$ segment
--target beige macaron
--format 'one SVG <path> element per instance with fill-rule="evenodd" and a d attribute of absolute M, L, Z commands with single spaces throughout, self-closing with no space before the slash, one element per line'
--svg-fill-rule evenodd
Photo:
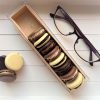
<path fill-rule="evenodd" d="M 76 88 L 80 86 L 82 83 L 84 79 L 83 75 L 79 72 L 77 78 L 71 82 L 67 82 L 66 84 L 69 89 L 71 89 L 71 90 Z"/>
<path fill-rule="evenodd" d="M 23 57 L 17 52 L 13 52 L 9 54 L 8 54 L 5 59 L 5 64 L 7 68 L 11 70 L 16 71 L 20 70 L 23 66 L 24 62 Z"/>

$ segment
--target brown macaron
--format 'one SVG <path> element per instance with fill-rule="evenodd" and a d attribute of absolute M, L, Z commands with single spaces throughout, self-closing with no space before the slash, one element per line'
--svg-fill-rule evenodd
<path fill-rule="evenodd" d="M 39 49 L 39 52 L 43 52 L 42 51 L 49 47 L 49 45 L 53 43 L 53 40 L 51 38 L 50 41 L 47 42 L 43 47 Z"/>
<path fill-rule="evenodd" d="M 64 75 L 60 77 L 63 81 L 71 81 L 75 79 L 75 78 L 78 74 L 78 70 L 74 65 L 71 70 Z"/>
<path fill-rule="evenodd" d="M 55 48 L 46 55 L 43 57 L 49 62 L 50 62 L 57 58 L 60 54 L 61 52 L 61 50 L 59 46 L 56 46 Z"/>
<path fill-rule="evenodd" d="M 14 71 L 6 69 L 2 70 L 0 70 L 0 81 L 5 82 L 11 82 L 15 80 L 16 78 L 16 73 Z"/>
<path fill-rule="evenodd" d="M 45 32 L 46 31 L 42 28 L 39 29 L 35 32 L 29 35 L 28 39 L 33 43 L 39 39 Z"/>
<path fill-rule="evenodd" d="M 52 40 L 48 41 L 48 43 L 43 46 L 43 47 L 38 50 L 44 55 L 48 54 L 56 45 L 56 43 L 51 39 Z"/>
<path fill-rule="evenodd" d="M 58 76 L 62 76 L 69 72 L 72 68 L 73 67 L 72 64 L 71 60 L 69 58 L 63 65 L 57 68 L 54 68 L 54 70 L 57 74 Z"/>

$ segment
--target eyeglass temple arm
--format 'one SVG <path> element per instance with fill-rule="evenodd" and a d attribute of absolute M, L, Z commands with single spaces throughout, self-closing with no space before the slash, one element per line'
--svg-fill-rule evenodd
<path fill-rule="evenodd" d="M 52 14 L 54 13 L 50 13 L 50 15 L 53 19 L 55 17 L 61 19 L 66 19 L 64 17 L 57 15 Z"/>
<path fill-rule="evenodd" d="M 69 19 L 64 19 L 66 18 L 58 15 L 56 15 L 52 13 L 50 13 L 50 17 L 52 18 L 56 17 L 54 18 L 63 19 L 69 21 Z"/>
<path fill-rule="evenodd" d="M 93 61 L 93 55 L 91 50 L 90 48 L 90 52 L 89 61 Z M 92 66 L 93 66 L 93 62 L 88 63 Z"/>

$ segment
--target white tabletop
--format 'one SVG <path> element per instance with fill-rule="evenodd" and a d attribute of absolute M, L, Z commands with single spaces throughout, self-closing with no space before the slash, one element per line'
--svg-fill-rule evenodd
<path fill-rule="evenodd" d="M 44 64 L 41 60 L 37 55 L 29 46 L 20 35 L 19 32 L 14 25 L 9 19 L 8 17 L 16 7 L 17 7 L 22 4 L 20 3 L 21 4 L 17 3 L 19 4 L 11 6 L 9 9 L 6 9 L 7 3 L 6 5 L 1 7 L 0 16 L 0 55 L 5 55 L 13 51 L 17 51 L 23 55 L 25 61 L 25 65 L 21 71 L 17 73 L 17 79 L 15 82 L 9 83 L 4 83 L 0 82 L 0 96 L 4 96 L 5 97 L 0 97 L 4 100 L 14 100 L 12 99 L 19 100 L 33 100 L 33 96 L 48 96 L 46 97 L 38 97 L 38 99 L 51 100 L 51 99 L 66 100 L 66 99 L 71 100 L 93 100 L 100 99 L 100 63 L 95 63 L 93 67 L 92 67 L 87 63 L 81 60 L 75 53 L 73 49 L 73 45 L 75 40 L 75 36 L 65 37 L 62 36 L 56 29 L 54 25 L 53 20 L 49 17 L 49 13 L 54 11 L 56 8 L 56 6 L 51 6 L 37 5 L 31 6 L 35 9 L 46 24 L 51 30 L 57 38 L 68 51 L 73 58 L 80 66 L 89 78 L 88 80 L 83 87 L 77 90 L 72 93 L 68 93 L 68 91 L 60 84 L 56 78 Z M 100 7 L 96 7 L 92 6 L 93 7 L 83 6 L 84 7 L 78 6 L 68 7 L 64 6 L 64 7 L 70 14 L 74 20 L 84 33 L 97 49 L 98 50 L 100 50 L 100 11 L 96 9 Z M 83 50 L 80 46 L 80 52 L 87 56 L 87 49 Z"/>

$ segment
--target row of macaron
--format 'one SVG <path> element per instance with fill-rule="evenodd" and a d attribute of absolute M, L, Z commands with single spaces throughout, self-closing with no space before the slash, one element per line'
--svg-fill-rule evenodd
<path fill-rule="evenodd" d="M 69 58 L 64 52 L 54 39 L 52 37 L 45 29 L 41 28 L 39 29 L 35 32 L 31 34 L 28 38 L 29 40 L 40 53 L 43 57 L 45 59 L 55 72 L 69 89 L 73 89 L 77 88 L 82 84 L 84 80 L 84 76 L 83 75 L 73 63 Z"/>
<path fill-rule="evenodd" d="M 7 82 L 11 82 L 15 80 L 16 78 L 16 72 L 20 70 L 23 66 L 24 62 L 23 57 L 17 52 L 11 52 L 13 53 L 9 53 L 9 54 L 5 56 L 5 55 L 0 56 L 0 81 Z"/>

